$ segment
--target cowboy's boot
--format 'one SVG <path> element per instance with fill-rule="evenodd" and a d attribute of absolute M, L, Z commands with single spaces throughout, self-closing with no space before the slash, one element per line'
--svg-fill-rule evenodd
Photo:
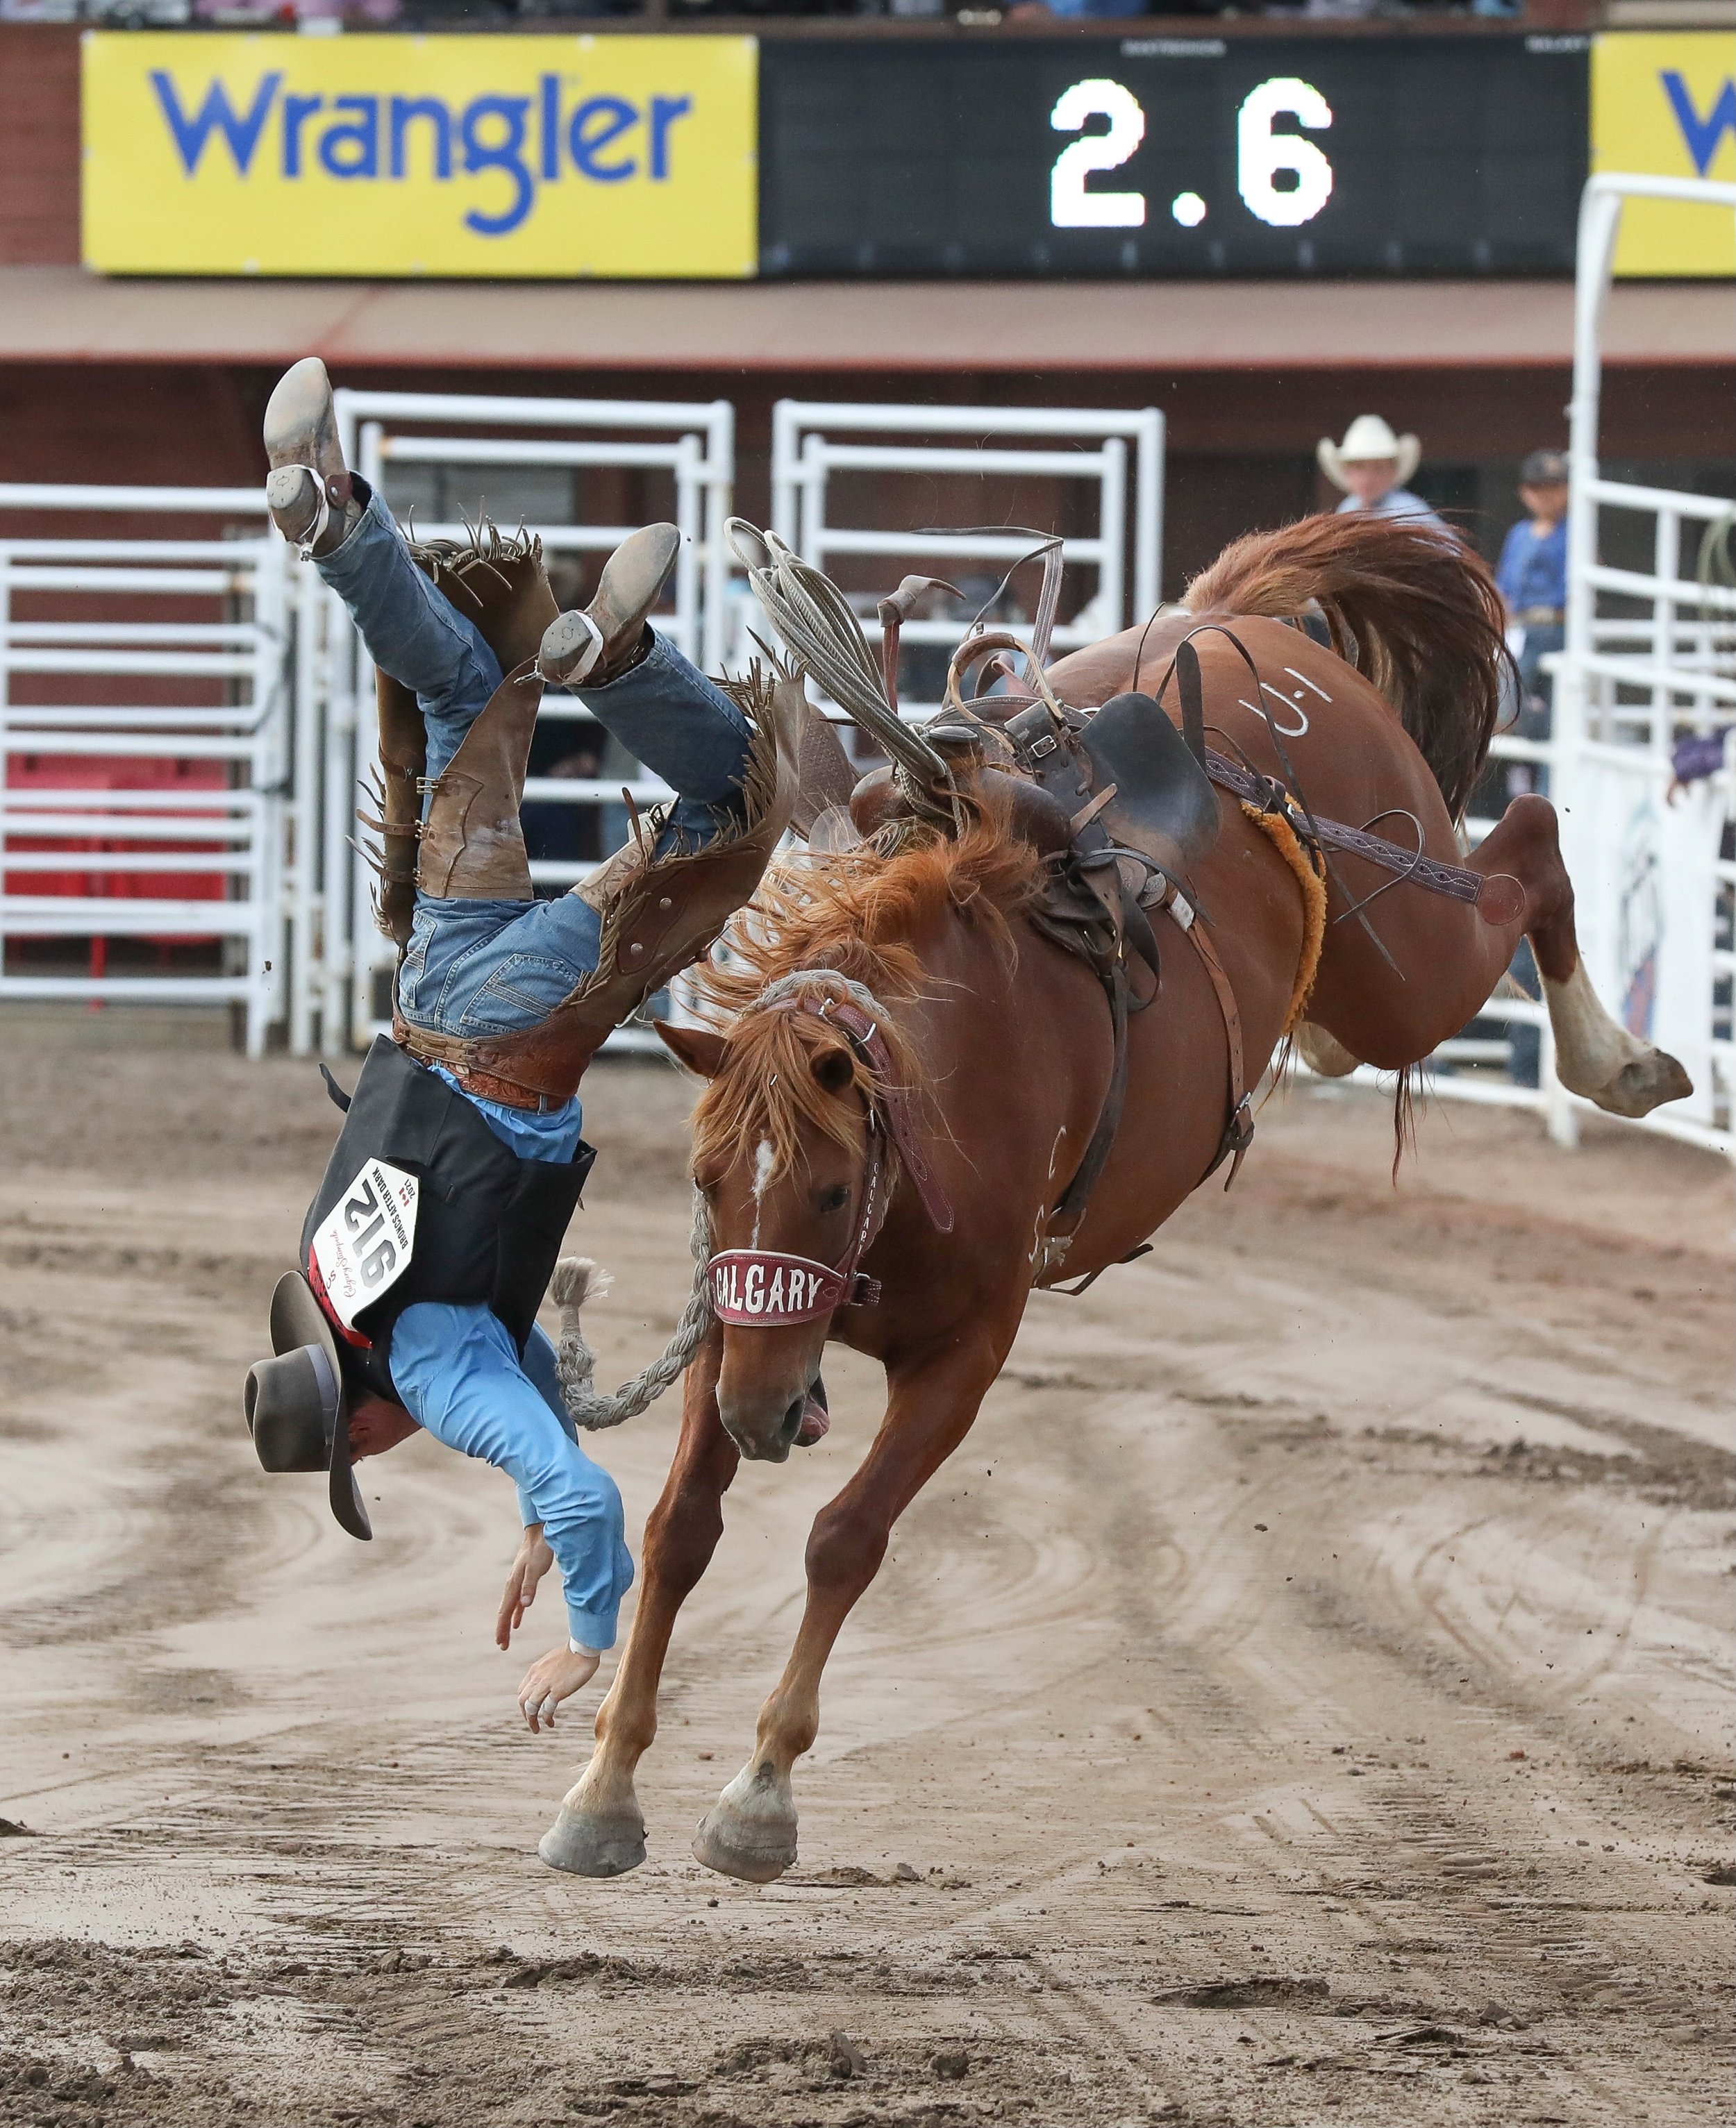
<path fill-rule="evenodd" d="M 521 819 L 522 791 L 544 682 L 533 662 L 527 661 L 502 680 L 434 785 L 420 839 L 416 885 L 422 894 L 438 898 L 467 898 L 529 901 L 535 897 Z"/>
<path fill-rule="evenodd" d="M 418 885 L 428 896 L 530 900 L 533 893 L 520 816 L 522 788 L 544 682 L 614 676 L 637 661 L 645 644 L 647 618 L 673 567 L 680 537 L 674 525 L 657 524 L 632 534 L 610 557 L 588 609 L 558 616 L 544 633 L 542 656 L 510 672 L 478 717 L 435 786 L 421 837 Z"/>
<path fill-rule="evenodd" d="M 363 506 L 355 496 L 338 436 L 331 388 L 324 363 L 311 356 L 295 363 L 279 381 L 269 401 L 264 422 L 264 443 L 272 469 L 266 485 L 266 499 L 273 521 L 306 560 L 335 552 L 359 520 Z"/>
<path fill-rule="evenodd" d="M 648 618 L 674 568 L 681 539 L 675 525 L 662 522 L 640 529 L 621 544 L 606 561 L 590 606 L 563 613 L 549 624 L 543 636 L 538 665 L 543 677 L 552 683 L 576 686 L 586 681 L 600 686 L 636 665 L 649 644 Z"/>

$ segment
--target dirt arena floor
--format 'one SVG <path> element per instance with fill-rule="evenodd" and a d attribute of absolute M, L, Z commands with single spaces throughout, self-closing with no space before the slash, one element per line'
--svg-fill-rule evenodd
<path fill-rule="evenodd" d="M 1199 1197 L 1143 1259 L 1075 1300 L 1041 1295 L 976 1432 L 911 1514 L 830 1667 L 820 1746 L 798 1773 L 802 1859 L 776 1886 L 738 1886 L 691 1860 L 691 1829 L 740 1760 L 795 1627 L 805 1527 L 863 1446 L 879 1407 L 865 1364 L 830 1366 L 834 1434 L 785 1467 L 743 1470 L 719 1557 L 677 1636 L 659 1741 L 641 1774 L 652 1860 L 607 1884 L 552 1874 L 533 1851 L 587 1739 L 592 1690 L 549 1740 L 519 1727 L 511 1696 L 524 1660 L 491 1645 L 516 1523 L 507 1481 L 421 1440 L 369 1468 L 377 1542 L 357 1546 L 329 1522 L 318 1480 L 262 1475 L 240 1424 L 239 1386 L 335 1123 L 311 1066 L 244 1062 L 134 1019 L 10 1018 L 0 1347 L 0 2122 L 159 2128 L 460 2128 L 573 2121 L 720 2128 L 868 2124 L 1727 2123 L 1730 2119 L 1733 1545 L 1731 1176 L 1709 1157 L 1600 1127 L 1570 1156 L 1515 1116 L 1437 1104 L 1396 1193 L 1386 1104 L 1334 1089 L 1273 1102 L 1237 1190 Z M 577 1233 L 619 1280 L 590 1330 L 614 1379 L 660 1347 L 685 1291 L 684 1085 L 664 1067 L 605 1065 L 587 1083 L 600 1166 Z M 663 1406 L 602 1442 L 637 1531 L 668 1461 L 675 1415 Z M 527 1639 L 533 1654 L 558 1630 L 551 1588 Z"/>

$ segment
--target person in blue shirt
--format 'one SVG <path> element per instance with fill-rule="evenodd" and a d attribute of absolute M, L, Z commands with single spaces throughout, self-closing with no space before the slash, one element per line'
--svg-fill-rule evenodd
<path fill-rule="evenodd" d="M 648 624 L 678 555 L 676 527 L 648 526 L 615 551 L 585 611 L 559 613 L 534 542 L 503 540 L 488 526 L 472 546 L 411 549 L 377 493 L 345 466 L 326 372 L 310 358 L 280 382 L 265 416 L 271 515 L 347 606 L 378 672 L 381 717 L 381 916 L 401 946 L 392 1038 L 376 1041 L 345 1107 L 344 1129 L 304 1230 L 302 1263 L 273 1296 L 273 1358 L 248 1377 L 248 1422 L 267 1469 L 326 1469 L 334 1513 L 354 1536 L 372 1534 L 350 1465 L 421 1428 L 514 1479 L 525 1532 L 497 1622 L 505 1647 L 552 1562 L 560 1569 L 568 1632 L 531 1667 L 517 1696 L 533 1732 L 597 1670 L 632 1576 L 618 1489 L 580 1448 L 560 1393 L 554 1347 L 533 1320 L 593 1152 L 583 1142 L 578 1077 L 610 1029 L 706 946 L 752 891 L 788 816 L 766 794 L 786 790 L 782 728 L 702 675 Z M 553 901 L 534 898 L 518 813 L 536 707 L 547 682 L 570 685 L 602 724 L 678 795 L 598 876 Z"/>
<path fill-rule="evenodd" d="M 1553 450 L 1532 452 L 1521 464 L 1518 491 L 1528 515 L 1510 528 L 1503 545 L 1496 578 L 1507 609 L 1510 644 L 1518 664 L 1522 701 L 1520 729 L 1524 736 L 1545 736 L 1552 692 L 1540 660 L 1562 648 L 1567 598 L 1568 468 L 1564 456 Z"/>
<path fill-rule="evenodd" d="M 1454 536 L 1444 520 L 1406 486 L 1420 460 L 1421 445 L 1415 434 L 1396 435 L 1382 416 L 1364 414 L 1353 420 L 1340 445 L 1325 437 L 1317 444 L 1317 461 L 1331 482 L 1345 492 L 1337 513 L 1364 511 L 1372 515 L 1422 520 L 1448 539 Z"/>

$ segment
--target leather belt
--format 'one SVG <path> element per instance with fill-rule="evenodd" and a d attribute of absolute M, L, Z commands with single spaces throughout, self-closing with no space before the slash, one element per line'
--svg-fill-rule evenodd
<path fill-rule="evenodd" d="M 566 1104 L 507 1079 L 418 1050 L 412 1038 L 400 1032 L 394 1037 L 406 1053 L 425 1068 L 440 1070 L 449 1074 L 467 1095 L 528 1113 L 549 1113 Z"/>
<path fill-rule="evenodd" d="M 1515 611 L 1513 617 L 1515 622 L 1529 625 L 1541 626 L 1565 625 L 1565 609 L 1536 606 Z"/>

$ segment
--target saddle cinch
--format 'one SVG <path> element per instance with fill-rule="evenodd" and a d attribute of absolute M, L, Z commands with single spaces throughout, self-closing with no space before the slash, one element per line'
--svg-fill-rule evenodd
<path fill-rule="evenodd" d="M 959 797 L 984 799 L 1047 860 L 1047 886 L 1033 921 L 1053 942 L 1085 961 L 1102 983 L 1110 1008 L 1114 1048 L 1110 1088 L 1079 1167 L 1051 1211 L 1039 1284 L 1058 1272 L 1109 1156 L 1125 1103 L 1129 1018 L 1156 999 L 1161 953 L 1153 916 L 1165 912 L 1201 956 L 1225 1016 L 1229 1055 L 1228 1123 L 1207 1174 L 1230 1157 L 1237 1168 L 1253 1134 L 1238 1005 L 1198 913 L 1191 874 L 1220 833 L 1219 796 L 1207 773 L 1198 656 L 1184 641 L 1172 664 L 1183 719 L 1179 730 L 1153 696 L 1129 691 L 1085 715 L 1058 701 L 1044 675 L 1062 578 L 1058 542 L 1046 549 L 1044 587 L 1029 650 L 1010 634 L 974 634 L 953 658 L 940 715 L 914 730 L 897 719 L 899 634 L 920 601 L 947 584 L 911 576 L 878 610 L 882 629 L 880 672 L 873 674 L 858 626 L 833 587 L 773 542 L 742 553 L 765 606 L 792 648 L 892 756 L 892 765 L 858 779 L 833 729 L 815 712 L 804 740 L 797 824 L 806 833 L 828 807 L 847 805 L 857 830 L 870 836 L 909 819 L 944 823 Z M 985 679 L 1013 678 L 1007 654 L 1025 660 L 1031 690 L 963 696 L 962 682 L 972 669 L 994 658 Z"/>

